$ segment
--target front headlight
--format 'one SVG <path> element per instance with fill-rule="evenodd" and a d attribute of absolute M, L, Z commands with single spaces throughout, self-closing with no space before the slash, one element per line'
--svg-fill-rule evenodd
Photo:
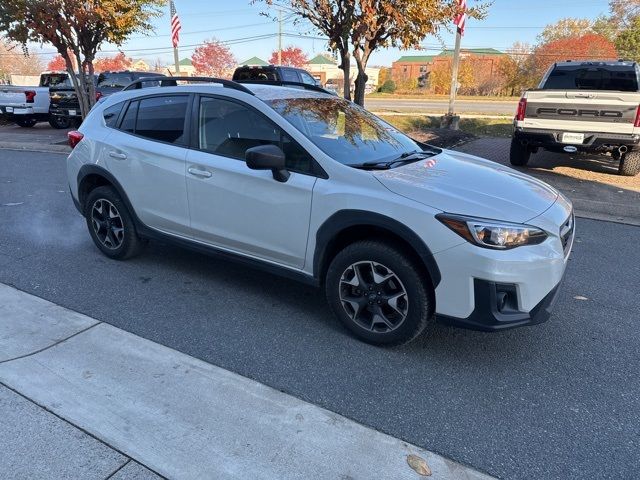
<path fill-rule="evenodd" d="M 497 249 L 509 249 L 521 246 L 538 244 L 543 242 L 547 237 L 547 233 L 539 228 L 527 225 L 510 223 L 443 213 L 436 215 L 437 219 L 456 233 L 471 243 L 484 248 Z"/>

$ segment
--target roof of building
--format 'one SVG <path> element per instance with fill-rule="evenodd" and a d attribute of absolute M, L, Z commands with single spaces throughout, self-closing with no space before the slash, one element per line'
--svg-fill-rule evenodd
<path fill-rule="evenodd" d="M 460 52 L 464 54 L 479 55 L 504 55 L 504 53 L 500 51 L 493 48 L 473 48 L 469 49 L 461 48 Z M 446 49 L 437 55 L 440 56 L 453 56 L 454 49 Z"/>
<path fill-rule="evenodd" d="M 179 61 L 179 65 L 186 66 L 191 66 L 192 64 L 192 62 L 190 58 L 183 58 L 183 59 Z"/>
<path fill-rule="evenodd" d="M 308 64 L 313 65 L 327 64 L 328 65 L 335 65 L 335 62 L 325 56 L 321 54 L 320 54 L 308 61 Z"/>
<path fill-rule="evenodd" d="M 238 64 L 240 64 L 240 65 L 261 66 L 266 66 L 270 64 L 256 56 L 253 57 Z"/>
<path fill-rule="evenodd" d="M 432 61 L 434 57 L 433 55 L 406 55 L 408 56 L 403 56 L 399 58 L 396 62 L 411 63 L 427 63 Z"/>

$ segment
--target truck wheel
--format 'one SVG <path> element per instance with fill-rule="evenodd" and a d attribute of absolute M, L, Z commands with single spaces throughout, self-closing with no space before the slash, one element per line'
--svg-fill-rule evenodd
<path fill-rule="evenodd" d="M 49 119 L 49 123 L 52 128 L 59 129 L 65 129 L 69 128 L 71 123 L 69 118 L 64 116 L 52 115 Z"/>
<path fill-rule="evenodd" d="M 30 117 L 25 117 L 27 118 L 16 118 L 15 123 L 21 127 L 26 128 L 30 128 L 34 126 L 37 122 L 38 121 L 34 118 Z"/>
<path fill-rule="evenodd" d="M 528 146 L 522 145 L 522 143 L 516 139 L 512 138 L 510 149 L 510 163 L 515 166 L 523 166 L 527 165 L 531 154 L 531 152 Z"/>
<path fill-rule="evenodd" d="M 640 151 L 630 151 L 623 155 L 620 161 L 619 170 L 619 174 L 623 176 L 634 176 L 640 173 Z"/>

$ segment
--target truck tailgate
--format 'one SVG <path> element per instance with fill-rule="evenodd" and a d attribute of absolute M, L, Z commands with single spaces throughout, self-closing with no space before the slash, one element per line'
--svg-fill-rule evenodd
<path fill-rule="evenodd" d="M 525 97 L 527 101 L 524 121 L 518 123 L 524 128 L 539 129 L 548 129 L 569 131 L 618 133 L 619 134 L 630 134 L 634 132 L 634 124 L 640 101 L 640 94 L 633 92 L 573 90 L 569 91 L 539 90 L 531 90 L 526 92 Z"/>
<path fill-rule="evenodd" d="M 0 87 L 0 106 L 22 106 L 26 105 L 26 99 L 24 91 L 29 90 L 29 87 L 10 86 L 5 85 Z M 33 88 L 30 90 L 34 90 Z"/>

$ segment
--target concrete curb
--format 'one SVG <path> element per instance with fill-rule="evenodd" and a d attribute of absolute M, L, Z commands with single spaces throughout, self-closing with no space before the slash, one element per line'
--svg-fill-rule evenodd
<path fill-rule="evenodd" d="M 0 352 L 14 349 L 13 344 L 20 343 L 41 347 L 43 340 L 52 341 L 52 331 L 64 329 L 65 334 L 76 331 L 65 339 L 54 342 L 47 348 L 38 348 L 17 358 L 0 361 L 0 382 L 130 458 L 168 478 L 287 479 L 327 478 L 416 480 L 428 475 L 438 479 L 486 480 L 491 477 L 435 454 L 249 379 L 119 329 L 68 310 L 0 283 L 0 294 L 6 309 L 0 317 Z M 22 327 L 26 311 L 31 313 L 31 323 L 43 325 L 44 338 L 39 340 L 39 330 Z M 73 320 L 70 326 L 64 322 L 65 312 Z"/>
<path fill-rule="evenodd" d="M 71 152 L 71 148 L 66 145 L 42 144 L 38 143 L 10 142 L 0 142 L 0 149 L 5 149 L 23 151 L 29 151 L 49 153 L 56 153 L 67 154 Z"/>

